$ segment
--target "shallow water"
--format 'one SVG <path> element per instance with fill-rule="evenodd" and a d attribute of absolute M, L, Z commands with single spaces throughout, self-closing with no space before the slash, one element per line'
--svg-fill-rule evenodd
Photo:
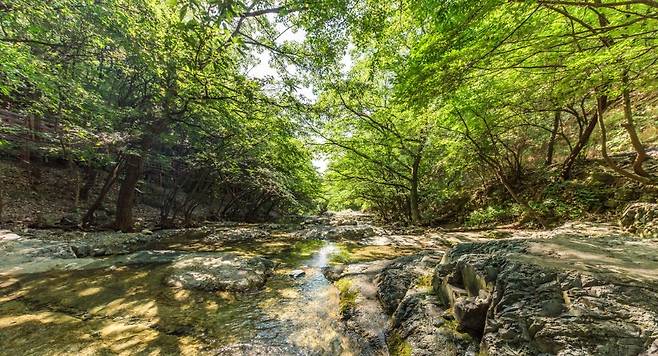
<path fill-rule="evenodd" d="M 164 286 L 162 282 L 167 264 L 111 267 L 80 271 L 42 273 L 10 278 L 0 282 L 0 344 L 7 350 L 14 350 L 16 354 L 146 354 L 281 354 L 353 354 L 354 346 L 344 334 L 339 317 L 339 301 L 337 289 L 322 275 L 321 268 L 335 262 L 359 262 L 392 257 L 412 252 L 385 246 L 363 246 L 325 241 L 296 241 L 282 236 L 266 241 L 228 244 L 204 241 L 202 236 L 191 237 L 182 235 L 160 243 L 150 248 L 182 251 L 231 252 L 246 256 L 263 256 L 279 263 L 274 275 L 262 290 L 244 294 L 214 293 L 179 290 Z M 287 274 L 296 269 L 305 270 L 305 276 L 295 279 Z"/>

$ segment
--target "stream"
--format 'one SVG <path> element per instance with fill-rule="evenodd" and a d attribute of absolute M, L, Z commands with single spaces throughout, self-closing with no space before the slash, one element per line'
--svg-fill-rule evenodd
<path fill-rule="evenodd" d="M 212 292 L 171 288 L 162 283 L 168 264 L 121 265 L 115 257 L 93 259 L 96 267 L 69 271 L 50 271 L 0 279 L 0 342 L 4 348 L 13 350 L 19 354 L 79 354 L 83 355 L 112 354 L 270 354 L 319 355 L 354 354 L 354 346 L 343 328 L 339 313 L 339 292 L 324 276 L 322 268 L 338 262 L 356 263 L 391 258 L 410 253 L 415 250 L 324 240 L 299 240 L 282 233 L 268 240 L 230 243 L 205 241 L 202 237 L 182 234 L 150 245 L 147 250 L 165 250 L 183 253 L 234 253 L 245 257 L 262 256 L 278 264 L 262 289 L 244 293 Z M 296 278 L 291 276 L 293 270 L 303 270 L 304 274 Z"/>
<path fill-rule="evenodd" d="M 430 230 L 397 230 L 375 227 L 366 223 L 338 224 L 333 221 L 289 226 L 255 225 L 225 225 L 137 234 L 41 231 L 0 232 L 0 355 L 335 355 L 432 354 L 436 351 L 457 355 L 560 354 L 561 349 L 577 355 L 653 355 L 658 353 L 658 240 L 633 236 L 613 226 L 597 223 L 571 223 L 547 231 L 434 232 Z M 521 330 L 528 325 L 537 328 L 532 339 L 510 330 Z M 496 276 L 493 283 L 486 282 L 491 274 Z M 503 295 L 494 305 L 493 295 Z"/>

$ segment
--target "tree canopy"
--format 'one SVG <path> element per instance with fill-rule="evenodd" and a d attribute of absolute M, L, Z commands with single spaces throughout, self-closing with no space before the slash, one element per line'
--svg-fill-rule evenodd
<path fill-rule="evenodd" d="M 417 224 L 439 222 L 471 202 L 467 195 L 495 181 L 526 217 L 545 225 L 544 195 L 528 194 L 526 188 L 540 176 L 551 182 L 568 182 L 581 159 L 596 152 L 614 172 L 642 185 L 656 185 L 657 180 L 642 167 L 648 158 L 642 127 L 656 125 L 650 110 L 658 81 L 658 4 L 654 1 L 508 1 L 436 0 L 386 2 L 366 0 L 277 1 L 173 0 L 68 0 L 46 1 L 7 0 L 0 3 L 0 106 L 39 127 L 32 156 L 65 160 L 73 171 L 90 167 L 108 172 L 102 191 L 85 215 L 85 223 L 93 224 L 94 214 L 115 182 L 121 182 L 114 228 L 130 231 L 135 194 L 145 189 L 157 190 L 163 227 L 188 218 L 202 205 L 213 218 L 248 220 L 315 211 L 323 191 L 332 208 L 353 207 L 373 210 L 385 219 Z M 21 151 L 21 144 L 8 139 L 17 129 L 3 124 L 2 151 Z M 262 78 L 248 75 L 263 57 L 266 52 L 273 75 Z M 636 155 L 631 167 L 619 165 L 610 155 L 631 149 Z M 315 153 L 328 158 L 329 170 L 322 178 L 311 165 Z M 302 32 L 304 41 L 285 41 L 285 32 Z M 312 87 L 317 97 L 304 99 L 299 89 Z"/>

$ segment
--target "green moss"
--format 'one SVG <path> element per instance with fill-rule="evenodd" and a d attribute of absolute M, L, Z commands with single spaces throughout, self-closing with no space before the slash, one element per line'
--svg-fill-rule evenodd
<path fill-rule="evenodd" d="M 432 287 L 432 283 L 433 275 L 431 274 L 424 274 L 426 275 L 422 275 L 417 279 L 416 284 L 416 286 L 422 288 L 430 288 Z"/>
<path fill-rule="evenodd" d="M 387 345 L 391 356 L 412 356 L 412 350 L 411 345 L 396 333 L 392 333 L 387 339 Z"/>
<path fill-rule="evenodd" d="M 358 296 L 358 292 L 352 288 L 352 281 L 348 279 L 344 278 L 339 280 L 334 283 L 336 287 L 339 291 L 339 305 L 340 313 L 344 314 L 348 312 L 353 309 L 356 304 L 356 299 Z"/>
<path fill-rule="evenodd" d="M 333 263 L 344 264 L 348 264 L 353 263 L 353 255 L 352 251 L 348 248 L 344 246 L 339 246 L 339 251 L 331 255 L 330 261 Z"/>
<path fill-rule="evenodd" d="M 446 320 L 440 327 L 443 332 L 449 334 L 453 338 L 457 340 L 472 341 L 472 336 L 467 333 L 460 332 L 458 329 L 458 321 L 454 320 Z"/>

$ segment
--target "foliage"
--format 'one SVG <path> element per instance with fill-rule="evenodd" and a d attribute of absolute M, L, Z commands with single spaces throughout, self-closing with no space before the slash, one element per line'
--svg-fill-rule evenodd
<path fill-rule="evenodd" d="M 53 124 L 40 138 L 38 157 L 58 157 L 81 167 L 120 168 L 119 177 L 132 176 L 126 157 L 138 157 L 145 169 L 139 177 L 152 185 L 159 184 L 162 226 L 180 219 L 187 221 L 200 204 L 213 219 L 257 220 L 312 211 L 324 198 L 332 208 L 351 207 L 374 211 L 386 220 L 428 225 L 463 218 L 464 208 L 473 211 L 469 220 L 476 225 L 498 219 L 529 218 L 544 226 L 546 217 L 573 216 L 596 208 L 601 197 L 594 192 L 574 191 L 560 196 L 574 195 L 577 209 L 564 206 L 542 189 L 574 179 L 582 158 L 599 151 L 607 166 L 617 174 L 645 186 L 658 184 L 658 179 L 645 170 L 647 132 L 656 132 L 652 108 L 658 83 L 658 8 L 652 1 L 602 2 L 431 0 L 386 2 L 370 0 L 271 1 L 167 0 L 69 0 L 47 1 L 10 0 L 0 3 L 0 106 L 5 109 Z M 476 192 L 497 184 L 507 199 L 488 210 Z M 258 79 L 247 75 L 266 51 L 277 74 Z M 118 210 L 127 210 L 137 182 L 121 179 L 123 196 L 117 203 Z M 311 163 L 314 152 L 330 160 L 328 173 L 320 180 Z M 617 164 L 608 150 L 636 152 L 632 166 Z M 303 43 L 280 40 L 286 30 L 305 34 Z M 301 87 L 312 87 L 319 97 L 310 101 L 297 93 Z M 538 179 L 549 175 L 560 183 Z"/>
<path fill-rule="evenodd" d="M 386 219 L 429 223 L 459 212 L 440 208 L 441 202 L 456 203 L 473 196 L 472 191 L 498 180 L 508 195 L 506 204 L 517 208 L 470 205 L 475 210 L 468 219 L 471 225 L 526 216 L 544 225 L 546 215 L 573 216 L 596 208 L 586 202 L 600 199 L 587 192 L 576 192 L 577 209 L 557 204 L 548 208 L 541 204 L 543 198 L 523 189 L 537 187 L 531 178 L 559 170 L 559 181 L 573 179 L 574 166 L 596 143 L 626 151 L 632 148 L 642 158 L 642 144 L 630 146 L 629 137 L 635 133 L 632 100 L 645 107 L 656 97 L 658 7 L 645 2 L 614 3 L 597 2 L 563 3 L 548 1 L 441 1 L 425 0 L 388 3 L 360 2 L 358 7 L 342 15 L 349 27 L 348 39 L 357 46 L 352 52 L 354 66 L 337 81 L 335 77 L 317 79 L 322 89 L 323 123 L 331 163 L 326 182 L 331 201 L 346 201 L 377 212 Z M 655 184 L 658 180 L 634 166 L 631 171 L 606 158 L 606 163 L 618 174 L 646 185 Z M 417 192 L 405 177 L 412 175 L 411 157 L 419 157 Z M 419 139 L 423 142 L 422 154 L 399 143 Z M 597 138 L 595 128 L 607 123 L 611 138 Z M 412 217 L 414 199 L 418 202 L 420 220 Z M 379 22 L 362 21 L 376 14 Z M 400 137 L 385 134 L 393 127 Z M 342 103 L 336 99 L 338 90 Z"/>
<path fill-rule="evenodd" d="M 128 153 L 138 155 L 145 164 L 146 179 L 157 176 L 164 189 L 163 222 L 176 219 L 176 211 L 184 211 L 187 216 L 200 204 L 206 205 L 217 218 L 255 219 L 266 218 L 275 210 L 279 214 L 298 213 L 313 209 L 319 192 L 319 178 L 311 163 L 311 156 L 297 122 L 303 106 L 293 91 L 298 82 L 286 76 L 282 69 L 282 81 L 252 79 L 246 73 L 256 60 L 255 54 L 265 48 L 273 52 L 279 68 L 284 68 L 299 54 L 292 44 L 275 43 L 274 21 L 266 15 L 278 15 L 283 22 L 293 19 L 289 9 L 270 2 L 253 3 L 209 1 L 110 0 L 101 2 L 84 0 L 40 1 L 11 0 L 1 3 L 0 20 L 3 34 L 0 38 L 0 106 L 25 116 L 33 116 L 56 127 L 39 144 L 47 148 L 38 156 L 62 157 L 80 166 L 106 167 Z"/>
<path fill-rule="evenodd" d="M 489 206 L 472 211 L 467 218 L 466 223 L 467 226 L 485 226 L 494 223 L 505 222 L 505 221 L 509 222 L 521 215 L 521 210 L 518 205 L 500 206 L 489 205 Z"/>

